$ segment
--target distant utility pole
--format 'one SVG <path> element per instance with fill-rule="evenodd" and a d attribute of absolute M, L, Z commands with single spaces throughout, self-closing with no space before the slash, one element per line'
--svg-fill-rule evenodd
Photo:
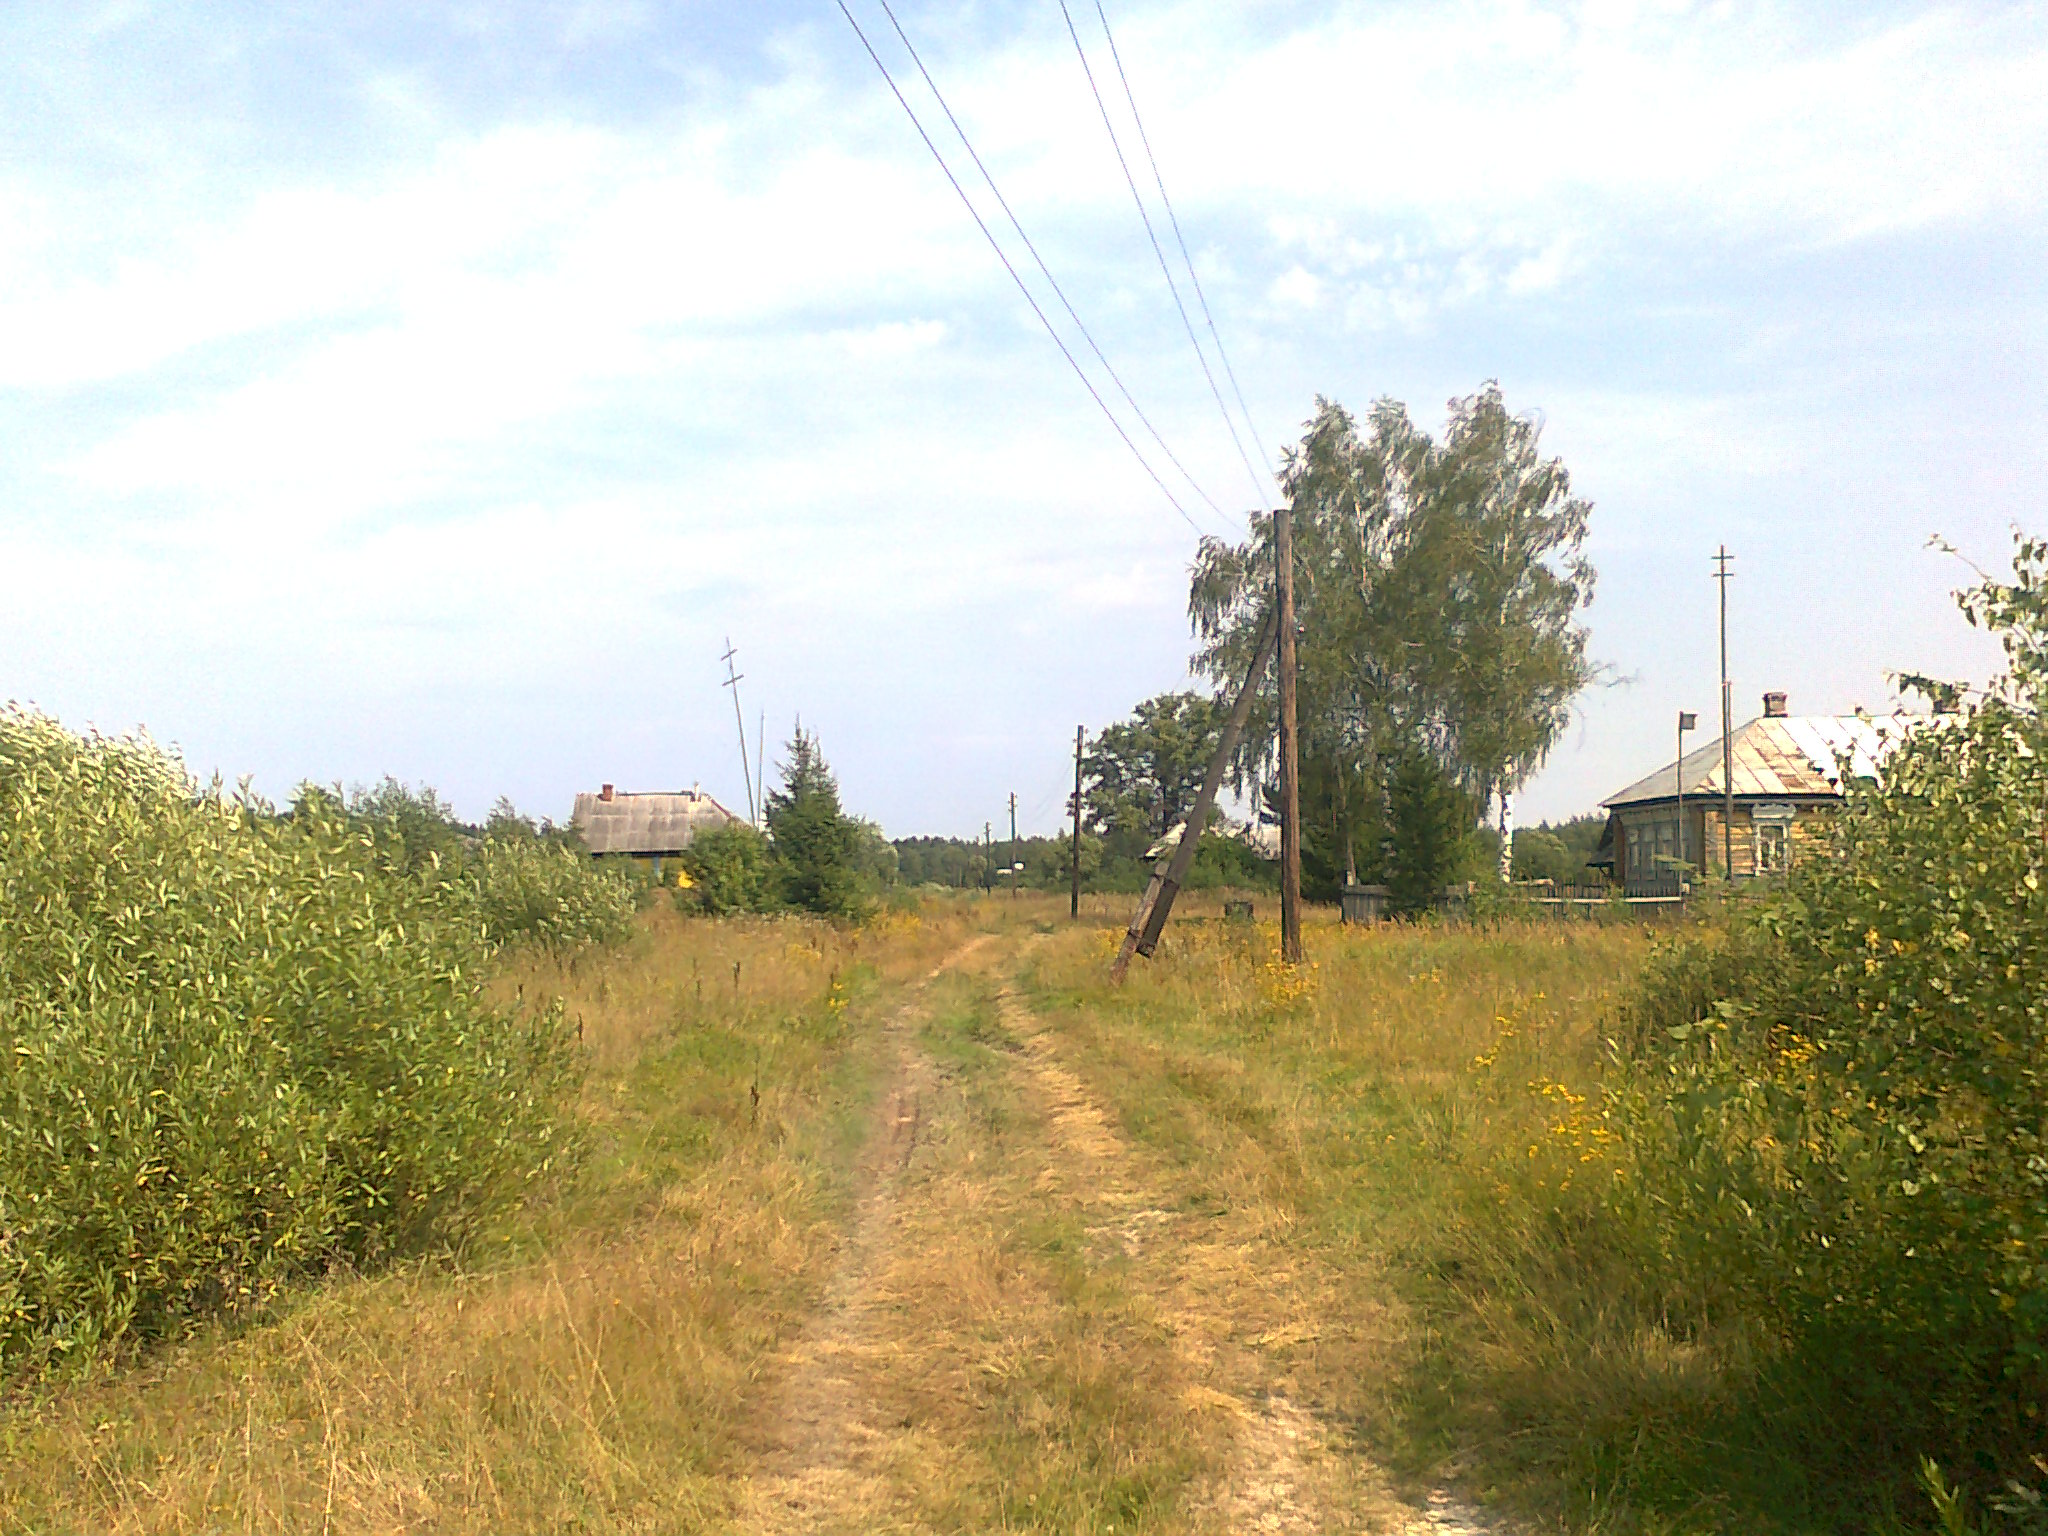
<path fill-rule="evenodd" d="M 984 892 L 992 890 L 992 825 L 985 820 L 984 833 Z"/>
<path fill-rule="evenodd" d="M 732 690 L 746 792 L 750 823 L 759 826 L 759 812 L 753 785 L 753 779 L 746 746 L 743 719 L 737 685 L 744 675 L 736 672 L 734 665 L 736 650 L 727 636 L 728 649 L 721 658 L 728 665 L 728 676 L 723 685 Z"/>
<path fill-rule="evenodd" d="M 1010 871 L 1013 895 L 1013 899 L 1021 896 L 1021 864 L 1017 820 L 1017 797 L 1014 791 L 1009 793 L 1008 804 L 1011 826 L 1011 867 Z"/>
<path fill-rule="evenodd" d="M 1072 805 L 1072 829 L 1070 919 L 1077 920 L 1081 883 L 1081 835 L 1083 752 L 1085 727 L 1077 726 L 1075 746 L 1075 778 Z"/>
<path fill-rule="evenodd" d="M 1278 679 L 1281 822 L 1281 939 L 1283 960 L 1295 965 L 1304 960 L 1300 929 L 1300 832 L 1298 795 L 1297 666 L 1294 597 L 1294 567 L 1290 504 L 1275 509 L 1275 549 L 1278 601 Z M 1184 837 L 1198 835 L 1200 829 L 1191 827 Z"/>
<path fill-rule="evenodd" d="M 1728 582 L 1733 578 L 1730 566 L 1733 557 L 1722 544 L 1714 557 L 1717 568 L 1713 579 L 1719 584 L 1719 625 L 1724 801 L 1724 878 L 1732 883 L 1734 876 L 1732 860 L 1732 823 L 1734 803 L 1732 783 L 1732 696 L 1728 668 Z"/>

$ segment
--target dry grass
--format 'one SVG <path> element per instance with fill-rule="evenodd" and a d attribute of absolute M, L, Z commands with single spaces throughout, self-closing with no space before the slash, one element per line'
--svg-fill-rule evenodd
<path fill-rule="evenodd" d="M 1007 944 L 985 957 L 997 973 L 963 977 L 941 990 L 908 1057 L 901 1098 L 920 1129 L 892 1174 L 869 1253 L 847 1276 L 841 1297 L 790 1364 L 794 1371 L 823 1371 L 841 1402 L 832 1432 L 792 1446 L 791 1425 L 769 1422 L 757 1527 L 813 1531 L 1032 1530 L 1099 1533 L 1181 1529 L 1175 1515 L 1204 1441 L 1203 1405 L 1182 1391 L 1172 1345 L 1142 1295 L 1100 1264 L 1086 1227 L 1102 1190 L 1074 1187 L 1075 1166 L 1012 1061 L 1013 1044 L 994 1015 L 987 994 L 1007 958 Z"/>
<path fill-rule="evenodd" d="M 1571 1229 L 1575 1196 L 1608 1173 L 1611 1149 L 1598 1110 L 1605 1028 L 1649 941 L 1641 927 L 1535 923 L 1484 930 L 1402 926 L 1350 932 L 1322 919 L 1310 925 L 1308 967 L 1280 965 L 1273 927 L 1226 924 L 1199 904 L 1120 992 L 1101 978 L 1117 936 L 1109 926 L 1063 938 L 1040 955 L 1033 988 L 1094 1093 L 1116 1107 L 1120 1128 L 1174 1175 L 1176 1201 L 1211 1224 L 1193 1291 L 1238 1322 L 1236 1336 L 1282 1390 L 1337 1435 L 1354 1437 L 1415 1497 L 1442 1479 L 1585 1529 L 1605 1528 L 1616 1517 L 1612 1490 L 1586 1503 L 1589 1445 L 1649 1405 L 1703 1394 L 1718 1363 L 1656 1321 L 1631 1312 L 1615 1272 L 1626 1256 L 1600 1252 Z"/>
<path fill-rule="evenodd" d="M 887 920 L 858 935 L 803 922 L 686 922 L 665 908 L 650 913 L 630 951 L 561 968 L 531 956 L 509 968 L 504 987 L 565 997 L 593 1063 L 585 1101 L 590 1147 L 582 1177 L 540 1202 L 496 1252 L 369 1279 L 339 1277 L 258 1327 L 198 1338 L 98 1381 L 57 1386 L 0 1411 L 0 1528 L 98 1532 L 685 1531 L 722 1526 L 743 1451 L 736 1439 L 757 1374 L 812 1306 L 833 1261 L 847 1162 L 872 1069 L 867 1025 L 979 919 L 964 907 Z"/>
<path fill-rule="evenodd" d="M 1189 901 L 1160 958 L 1115 992 L 1102 979 L 1127 903 L 1103 902 L 1070 926 L 1061 901 L 938 902 L 855 935 L 801 922 L 690 922 L 654 911 L 629 951 L 560 968 L 528 955 L 500 978 L 508 996 L 563 996 L 591 1061 L 582 1172 L 541 1197 L 491 1252 L 369 1279 L 338 1277 L 256 1327 L 196 1339 L 96 1381 L 59 1385 L 0 1411 L 0 1529 L 97 1532 L 912 1531 L 1182 1532 L 1400 1530 L 1404 1507 L 1449 1474 L 1540 1502 L 1566 1445 L 1541 1441 L 1573 1393 L 1627 1393 L 1626 1369 L 1667 1384 L 1690 1369 L 1681 1346 L 1635 1327 L 1595 1370 L 1578 1344 L 1591 1275 L 1530 1192 L 1587 1177 L 1585 1097 L 1599 1070 L 1599 1022 L 1645 946 L 1640 930 L 1522 928 L 1494 933 L 1314 928 L 1311 970 L 1274 965 L 1272 932 L 1221 923 L 1209 901 Z M 993 934 L 961 967 L 931 977 L 976 932 Z"/>

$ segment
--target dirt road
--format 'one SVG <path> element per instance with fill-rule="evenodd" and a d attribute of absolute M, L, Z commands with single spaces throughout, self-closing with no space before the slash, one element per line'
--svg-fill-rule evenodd
<path fill-rule="evenodd" d="M 1287 1354 L 1324 1324 L 1313 1309 L 1314 1276 L 1274 1274 L 1272 1244 L 1189 1196 L 1172 1167 L 1131 1140 L 1086 1077 L 1058 1021 L 1033 1010 L 1019 981 L 1037 940 L 1009 935 L 976 940 L 932 973 L 887 1022 L 881 1040 L 880 1083 L 856 1168 L 852 1218 L 824 1301 L 763 1382 L 752 1432 L 757 1469 L 743 1496 L 741 1527 L 796 1532 L 1040 1529 L 1217 1532 L 1428 1532 L 1473 1536 L 1496 1529 L 1442 1491 L 1420 1505 L 1396 1497 L 1341 1425 L 1327 1424 L 1291 1394 Z"/>

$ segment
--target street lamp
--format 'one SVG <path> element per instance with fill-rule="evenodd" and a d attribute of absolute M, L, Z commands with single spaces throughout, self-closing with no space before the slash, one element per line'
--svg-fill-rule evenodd
<path fill-rule="evenodd" d="M 1674 768 L 1676 798 L 1678 862 L 1682 867 L 1687 863 L 1684 812 L 1683 740 L 1686 732 L 1697 728 L 1697 713 L 1680 711 L 1677 720 L 1677 762 Z M 1680 878 L 1682 883 L 1683 874 L 1681 869 Z"/>

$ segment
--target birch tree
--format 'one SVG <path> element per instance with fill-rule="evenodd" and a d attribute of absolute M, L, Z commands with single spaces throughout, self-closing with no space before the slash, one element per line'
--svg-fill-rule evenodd
<path fill-rule="evenodd" d="M 1383 806 L 1351 803 L 1385 791 L 1387 762 L 1419 751 L 1435 759 L 1480 806 L 1500 799 L 1511 836 L 1510 796 L 1543 759 L 1569 720 L 1571 702 L 1593 677 L 1579 613 L 1592 596 L 1594 573 L 1582 550 L 1591 506 L 1573 495 L 1562 461 L 1541 458 L 1536 423 L 1509 413 L 1497 384 L 1452 403 L 1444 441 L 1432 441 L 1394 400 L 1378 401 L 1363 423 L 1321 397 L 1301 443 L 1287 452 L 1282 485 L 1293 506 L 1299 657 L 1298 714 L 1304 781 L 1340 802 L 1304 808 L 1304 836 L 1327 823 L 1349 876 L 1358 867 L 1357 829 L 1384 823 Z M 1189 610 L 1199 644 L 1193 664 L 1227 688 L 1242 676 L 1272 599 L 1272 520 L 1257 515 L 1244 543 L 1204 540 L 1193 571 Z M 1235 766 L 1238 787 L 1270 777 L 1275 702 L 1268 685 Z"/>

